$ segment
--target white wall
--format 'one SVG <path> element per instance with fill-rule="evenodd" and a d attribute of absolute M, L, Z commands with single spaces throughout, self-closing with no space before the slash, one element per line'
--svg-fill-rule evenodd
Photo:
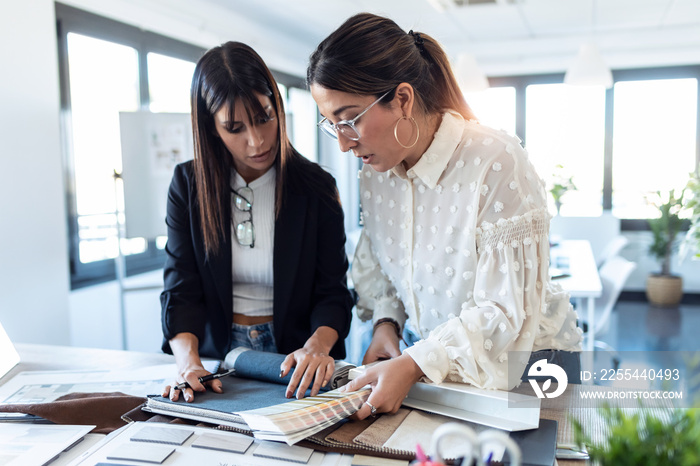
<path fill-rule="evenodd" d="M 65 200 L 60 145 L 59 118 L 59 94 L 54 4 L 53 0 L 24 0 L 3 3 L 0 19 L 0 61 L 2 68 L 0 75 L 0 159 L 3 165 L 0 174 L 0 320 L 13 341 L 35 343 L 68 344 L 70 340 L 68 295 L 69 287 Z"/>

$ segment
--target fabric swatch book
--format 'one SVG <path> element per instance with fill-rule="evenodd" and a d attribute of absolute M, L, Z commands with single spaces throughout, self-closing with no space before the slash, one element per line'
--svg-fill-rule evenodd
<path fill-rule="evenodd" d="M 291 372 L 284 378 L 279 378 L 279 368 L 284 359 L 284 355 L 247 350 L 243 350 L 226 360 L 225 367 L 235 369 L 235 375 L 221 378 L 224 394 L 211 392 L 197 393 L 193 402 L 178 401 L 174 402 L 168 398 L 160 396 L 150 396 L 144 409 L 150 412 L 191 419 L 228 426 L 234 430 L 250 433 L 261 439 L 284 441 L 290 445 L 351 415 L 359 409 L 369 395 L 369 389 L 345 394 L 328 389 L 342 385 L 351 366 L 345 363 L 336 363 L 336 371 L 323 392 L 314 397 L 308 396 L 311 390 L 307 390 L 306 398 L 292 401 L 286 398 L 284 386 L 291 380 Z"/>

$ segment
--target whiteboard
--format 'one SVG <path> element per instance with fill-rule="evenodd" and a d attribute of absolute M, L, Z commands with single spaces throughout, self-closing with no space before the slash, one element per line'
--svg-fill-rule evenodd
<path fill-rule="evenodd" d="M 141 112 L 120 112 L 120 131 L 122 154 L 122 175 L 124 190 L 124 210 L 126 237 L 153 239 L 167 234 L 165 221 L 168 190 L 176 164 L 193 159 L 193 143 L 190 117 L 190 113 L 154 113 L 143 111 Z"/>

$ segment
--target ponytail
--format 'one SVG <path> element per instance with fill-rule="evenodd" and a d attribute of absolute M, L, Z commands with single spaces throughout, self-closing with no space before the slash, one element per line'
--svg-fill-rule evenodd
<path fill-rule="evenodd" d="M 428 35 L 412 31 L 406 33 L 393 20 L 368 13 L 361 13 L 350 18 L 320 43 L 311 56 L 307 74 L 307 85 L 316 84 L 328 89 L 357 94 L 379 96 L 403 82 L 409 83 L 414 88 L 417 106 L 427 114 L 438 114 L 450 110 L 458 111 L 466 120 L 475 118 L 460 89 L 445 52 L 435 39 Z M 385 99 L 390 101 L 394 96 L 392 91 Z"/>

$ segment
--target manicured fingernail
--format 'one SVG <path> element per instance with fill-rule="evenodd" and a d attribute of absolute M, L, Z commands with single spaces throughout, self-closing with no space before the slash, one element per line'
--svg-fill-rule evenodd
<path fill-rule="evenodd" d="M 190 400 L 190 395 L 187 393 L 185 393 L 184 396 L 185 400 L 189 402 Z"/>
<path fill-rule="evenodd" d="M 286 391 L 285 396 L 287 398 L 291 398 L 292 394 L 292 392 L 288 391 Z"/>
<path fill-rule="evenodd" d="M 328 384 L 328 380 L 327 379 L 323 381 L 322 386 L 326 386 Z"/>
<path fill-rule="evenodd" d="M 284 372 L 283 368 L 280 372 L 279 377 L 282 378 L 284 373 Z"/>

